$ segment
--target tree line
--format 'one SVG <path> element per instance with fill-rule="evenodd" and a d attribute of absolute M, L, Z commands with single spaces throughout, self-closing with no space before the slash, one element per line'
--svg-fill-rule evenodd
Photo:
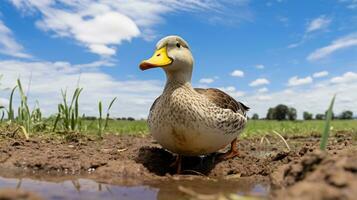
<path fill-rule="evenodd" d="M 267 114 L 265 118 L 259 118 L 259 116 L 257 113 L 253 114 L 252 119 L 258 120 L 256 119 L 276 120 L 289 120 L 293 121 L 297 119 L 297 111 L 294 107 L 289 107 L 283 104 L 279 104 L 279 105 L 269 108 Z M 315 119 L 318 120 L 324 120 L 327 113 L 327 111 L 323 114 L 316 114 L 315 116 L 311 113 L 307 111 L 303 111 L 303 119 L 306 120 L 311 120 Z M 349 110 L 346 110 L 339 114 L 340 115 L 334 115 L 336 114 L 332 113 L 332 119 L 343 119 L 341 120 L 353 119 L 353 112 Z"/>

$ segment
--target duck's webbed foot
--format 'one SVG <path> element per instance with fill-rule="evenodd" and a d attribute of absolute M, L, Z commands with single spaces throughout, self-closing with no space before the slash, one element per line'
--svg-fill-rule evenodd
<path fill-rule="evenodd" d="M 182 160 L 182 156 L 181 155 L 177 155 L 175 160 L 171 165 L 170 163 L 170 167 L 175 168 L 176 168 L 176 174 L 180 174 L 181 172 L 181 166 L 182 168 L 181 164 Z"/>
<path fill-rule="evenodd" d="M 223 154 L 218 155 L 217 161 L 219 162 L 222 161 L 226 160 L 231 159 L 239 155 L 237 144 L 238 140 L 236 137 L 231 143 L 231 147 L 229 151 Z"/>

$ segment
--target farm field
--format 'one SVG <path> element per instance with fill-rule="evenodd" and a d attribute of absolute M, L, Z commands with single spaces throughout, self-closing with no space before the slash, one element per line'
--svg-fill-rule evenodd
<path fill-rule="evenodd" d="M 325 121 L 323 120 L 310 120 L 306 121 L 302 120 L 290 121 L 262 120 L 248 120 L 246 127 L 239 137 L 243 137 L 242 138 L 266 135 L 275 131 L 282 135 L 287 136 L 306 136 L 313 135 L 317 136 L 321 134 L 323 130 Z M 108 126 L 106 129 L 106 134 L 123 135 L 148 135 L 148 129 L 147 124 L 145 120 L 127 121 L 129 120 L 108 120 Z M 357 132 L 357 120 L 332 120 L 330 129 L 332 133 L 344 131 L 345 132 Z M 83 120 L 83 131 L 80 131 L 85 135 L 96 135 L 98 132 L 98 124 L 97 120 Z M 40 131 L 32 134 L 36 135 L 51 135 L 53 127 L 53 121 L 49 120 L 44 120 L 46 124 L 46 128 L 40 129 Z M 5 126 L 6 123 L 2 123 L 1 126 Z"/>
<path fill-rule="evenodd" d="M 240 137 L 246 137 L 257 136 L 267 134 L 275 131 L 283 135 L 289 136 L 306 135 L 319 135 L 323 131 L 325 120 L 312 120 L 306 121 L 302 120 L 292 121 L 286 121 L 264 120 L 248 120 L 247 126 L 242 133 Z M 142 120 L 136 121 L 127 121 L 109 120 L 108 132 L 116 134 L 146 134 L 148 131 L 146 121 Z M 357 120 L 332 120 L 331 125 L 331 132 L 345 131 L 348 132 L 357 132 Z M 92 122 L 92 126 L 88 126 L 88 130 L 93 133 L 95 132 L 96 128 Z M 89 121 L 85 123 L 91 124 Z"/>
<path fill-rule="evenodd" d="M 357 200 L 357 0 L 314 1 L 268 0 L 165 0 L 6 0 L 0 2 L 0 200 L 205 200 Z"/>
<path fill-rule="evenodd" d="M 279 199 L 289 196 L 294 199 L 297 192 L 313 192 L 305 190 L 306 185 L 312 184 L 307 180 L 295 186 L 296 172 L 286 172 L 286 167 L 294 169 L 300 165 L 304 167 L 314 167 L 322 171 L 315 171 L 321 177 L 316 181 L 333 191 L 330 195 L 341 195 L 342 190 L 335 190 L 333 186 L 322 177 L 332 176 L 345 176 L 351 172 L 343 170 L 324 172 L 325 163 L 341 163 L 352 168 L 356 167 L 351 161 L 357 154 L 356 141 L 357 127 L 356 120 L 332 120 L 331 129 L 327 153 L 317 151 L 324 121 L 284 121 L 250 120 L 238 144 L 240 156 L 232 160 L 216 162 L 214 154 L 202 158 L 196 157 L 186 157 L 183 161 L 183 175 L 175 175 L 174 170 L 169 165 L 174 159 L 173 155 L 160 147 L 151 137 L 148 133 L 145 121 L 124 121 L 110 120 L 106 132 L 102 134 L 102 138 L 98 138 L 95 122 L 86 119 L 83 123 L 87 131 L 79 132 L 61 132 L 53 133 L 44 129 L 40 132 L 30 134 L 30 138 L 26 140 L 20 130 L 14 133 L 15 126 L 9 126 L 5 123 L 1 123 L 0 146 L 0 186 L 20 188 L 31 192 L 22 194 L 18 192 L 9 190 L 0 192 L 0 196 L 9 196 L 14 199 L 24 194 L 27 198 L 42 198 L 51 199 L 57 197 L 75 199 L 84 198 L 88 199 L 107 198 L 117 199 L 119 197 L 130 199 L 144 198 L 155 199 L 216 199 L 220 198 L 231 199 L 264 199 L 268 198 Z M 344 179 L 344 190 L 351 190 L 355 178 Z M 307 176 L 312 176 L 310 171 L 300 171 Z M 277 133 L 285 138 L 285 142 L 276 134 Z M 290 186 L 287 191 L 279 188 Z M 304 160 L 309 160 L 313 163 L 306 164 Z M 286 176 L 279 176 L 275 174 L 286 174 Z"/>

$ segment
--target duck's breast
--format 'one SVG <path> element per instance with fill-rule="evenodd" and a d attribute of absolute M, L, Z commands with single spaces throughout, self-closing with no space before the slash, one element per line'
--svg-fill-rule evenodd
<path fill-rule="evenodd" d="M 175 153 L 186 155 L 202 155 L 211 153 L 217 151 L 230 143 L 240 132 L 239 127 L 235 128 L 232 123 L 236 117 L 234 113 L 226 109 L 220 109 L 199 96 L 180 95 L 180 100 L 164 97 L 157 102 L 157 106 L 151 111 L 149 118 L 149 123 L 150 131 L 154 138 L 165 148 Z"/>

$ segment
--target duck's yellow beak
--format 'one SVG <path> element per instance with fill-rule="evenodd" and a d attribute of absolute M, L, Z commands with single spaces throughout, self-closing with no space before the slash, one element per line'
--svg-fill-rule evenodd
<path fill-rule="evenodd" d="M 154 55 L 150 58 L 150 59 L 142 61 L 140 64 L 140 69 L 142 70 L 146 70 L 152 68 L 159 67 L 163 67 L 168 65 L 172 63 L 172 59 L 168 57 L 167 52 L 167 47 L 165 46 L 155 51 Z"/>

